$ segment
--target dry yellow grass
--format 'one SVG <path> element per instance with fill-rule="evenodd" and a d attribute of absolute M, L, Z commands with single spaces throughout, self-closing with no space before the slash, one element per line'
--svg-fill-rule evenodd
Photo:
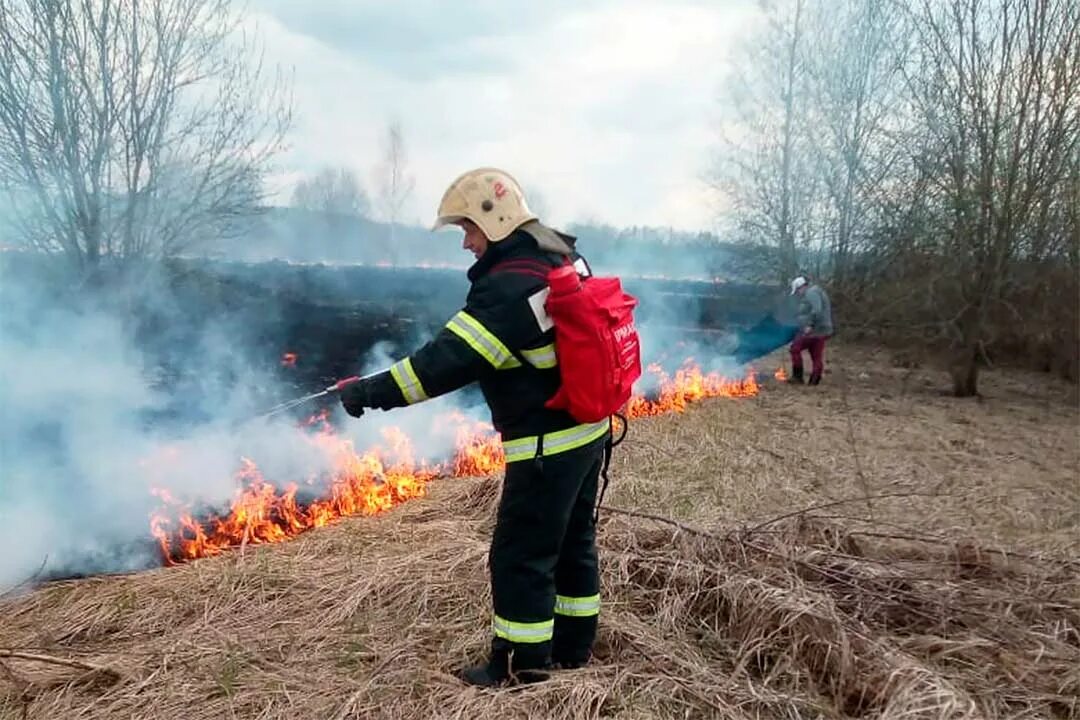
<path fill-rule="evenodd" d="M 722 527 L 762 520 L 820 503 L 867 495 L 898 496 L 822 510 L 842 521 L 853 515 L 920 530 L 976 534 L 981 540 L 1080 554 L 1080 414 L 1076 386 L 1042 374 L 1008 371 L 984 373 L 981 384 L 983 399 L 957 399 L 944 395 L 949 380 L 941 371 L 892 368 L 887 354 L 843 345 L 828 350 L 829 373 L 821 387 L 778 387 L 747 402 L 711 402 L 692 406 L 684 416 L 635 422 L 627 450 L 616 455 L 617 479 L 611 496 L 626 505 Z M 758 363 L 769 369 L 787 360 L 784 352 Z"/>
<path fill-rule="evenodd" d="M 835 369 L 820 389 L 773 386 L 752 400 L 706 402 L 684 415 L 637 422 L 618 455 L 606 504 L 674 518 L 696 530 L 616 513 L 601 514 L 604 607 L 596 661 L 586 669 L 556 674 L 549 683 L 495 692 L 463 687 L 451 673 L 483 655 L 487 644 L 486 550 L 498 489 L 498 480 L 448 480 L 435 483 L 431 495 L 378 518 L 350 520 L 286 543 L 137 575 L 55 583 L 0 601 L 0 718 L 406 718 L 887 717 L 891 718 L 1080 717 L 1080 505 L 1075 388 L 1012 372 L 987 375 L 984 401 L 955 401 L 933 393 L 937 375 L 908 374 L 865 352 L 841 347 L 832 354 Z M 3 650 L 73 659 L 119 673 L 96 672 L 3 655 Z"/>

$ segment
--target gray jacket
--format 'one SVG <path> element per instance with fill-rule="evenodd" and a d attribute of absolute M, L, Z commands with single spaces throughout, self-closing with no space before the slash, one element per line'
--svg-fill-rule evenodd
<path fill-rule="evenodd" d="M 834 332 L 833 319 L 829 297 L 821 287 L 815 284 L 810 284 L 801 297 L 799 315 L 800 328 L 811 328 L 811 334 L 817 336 L 831 336 Z"/>

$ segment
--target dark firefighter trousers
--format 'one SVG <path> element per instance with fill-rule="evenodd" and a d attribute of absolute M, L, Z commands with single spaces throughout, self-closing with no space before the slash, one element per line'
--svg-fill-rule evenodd
<path fill-rule="evenodd" d="M 511 670 L 545 667 L 550 661 L 564 665 L 583 664 L 588 660 L 596 633 L 600 598 L 594 508 L 609 434 L 584 446 L 549 456 L 508 462 L 489 556 L 493 601 L 493 655 L 509 654 Z"/>

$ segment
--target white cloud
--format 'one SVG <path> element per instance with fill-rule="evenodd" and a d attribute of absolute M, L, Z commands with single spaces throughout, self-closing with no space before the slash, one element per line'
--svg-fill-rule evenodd
<path fill-rule="evenodd" d="M 386 4 L 380 12 L 361 2 L 351 8 L 317 0 L 304 7 L 323 8 L 313 16 L 289 15 L 295 5 L 269 0 L 256 0 L 253 5 L 267 45 L 268 57 L 294 69 L 297 119 L 290 153 L 282 159 L 283 181 L 327 163 L 351 165 L 368 181 L 378 157 L 380 136 L 390 116 L 402 119 L 417 189 L 406 215 L 428 222 L 445 186 L 463 170 L 480 165 L 502 166 L 544 195 L 556 224 L 587 218 L 619 224 L 653 224 L 695 229 L 712 227 L 714 209 L 701 178 L 717 138 L 712 126 L 727 49 L 754 10 L 749 0 L 722 2 L 597 2 L 568 5 L 562 12 L 531 9 L 529 26 L 491 24 L 471 34 L 456 5 L 428 4 L 423 18 L 414 3 Z M 330 28 L 335 13 L 341 13 L 341 28 Z M 345 29 L 356 27 L 355 41 Z M 430 28 L 446 28 L 441 36 Z"/>

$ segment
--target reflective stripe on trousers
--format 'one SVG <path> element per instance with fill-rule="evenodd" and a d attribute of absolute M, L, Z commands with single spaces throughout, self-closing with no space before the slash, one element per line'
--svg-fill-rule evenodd
<path fill-rule="evenodd" d="M 554 623 L 553 619 L 539 622 L 527 623 L 511 621 L 494 614 L 492 624 L 492 630 L 496 636 L 515 643 L 538 643 L 550 641 L 553 637 Z"/>
<path fill-rule="evenodd" d="M 427 400 L 428 396 L 413 368 L 411 358 L 407 357 L 393 365 L 390 369 L 391 375 L 400 390 L 406 402 L 411 405 Z"/>
<path fill-rule="evenodd" d="M 576 597 L 557 595 L 554 610 L 555 614 L 570 617 L 589 617 L 598 615 L 600 607 L 600 594 L 595 594 L 590 596 Z"/>
<path fill-rule="evenodd" d="M 542 456 L 554 455 L 584 446 L 604 436 L 610 429 L 610 418 L 594 423 L 588 423 L 543 435 L 542 444 Z M 537 456 L 538 442 L 539 436 L 530 436 L 507 441 L 502 443 L 507 463 L 531 459 Z"/>
<path fill-rule="evenodd" d="M 492 625 L 493 632 L 498 637 L 517 643 L 536 643 L 552 640 L 554 629 L 554 619 L 531 623 L 513 622 L 498 615 L 494 615 Z M 600 603 L 600 594 L 578 597 L 557 595 L 554 608 L 554 615 L 569 617 L 591 617 L 599 615 Z"/>

